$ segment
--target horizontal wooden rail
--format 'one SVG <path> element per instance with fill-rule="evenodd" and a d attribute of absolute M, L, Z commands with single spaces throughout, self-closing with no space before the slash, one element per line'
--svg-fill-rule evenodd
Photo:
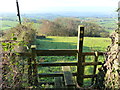
<path fill-rule="evenodd" d="M 69 49 L 65 50 L 63 49 L 64 50 L 60 49 L 53 50 L 55 49 L 52 49 L 48 50 L 36 50 L 37 57 L 38 56 L 75 56 L 78 52 L 78 51 L 74 49 L 70 49 L 69 51 Z"/>
<path fill-rule="evenodd" d="M 46 84 L 50 85 L 54 85 L 54 82 L 39 82 L 39 85 L 45 84 L 46 86 Z"/>
<path fill-rule="evenodd" d="M 43 74 L 39 74 L 37 75 L 41 78 L 42 77 L 63 77 L 63 73 L 55 73 L 57 74 L 53 73 L 55 74 L 42 73 Z M 83 78 L 92 78 L 97 76 L 97 74 L 93 75 L 83 75 Z M 77 76 L 77 73 L 72 73 L 73 76 Z"/>
<path fill-rule="evenodd" d="M 90 55 L 96 55 L 95 52 L 83 52 L 82 54 L 86 56 L 90 56 L 88 55 L 92 56 Z M 98 56 L 100 56 L 104 55 L 105 52 L 98 52 Z"/>
<path fill-rule="evenodd" d="M 94 65 L 102 65 L 102 62 L 83 62 L 82 64 L 83 66 Z"/>
<path fill-rule="evenodd" d="M 36 50 L 37 57 L 38 56 L 76 56 L 78 52 L 78 50 L 76 49 L 51 49 L 47 50 Z M 83 55 L 95 55 L 95 52 L 83 52 Z M 101 52 L 98 52 L 98 55 L 102 55 L 105 53 Z"/>
<path fill-rule="evenodd" d="M 51 66 L 77 66 L 77 62 L 59 62 L 53 63 L 49 62 L 46 62 L 42 63 L 36 65 L 38 66 L 46 67 Z M 92 65 L 102 65 L 102 62 L 83 62 L 82 64 L 83 66 Z"/>
<path fill-rule="evenodd" d="M 77 50 L 73 49 L 69 50 L 36 50 L 37 57 L 38 56 L 76 56 L 78 52 Z M 25 52 L 15 52 L 18 54 L 22 56 L 31 56 L 32 53 L 27 52 L 29 53 Z M 91 55 L 89 56 L 94 55 L 95 55 L 95 52 L 83 52 L 83 55 L 87 56 Z M 104 52 L 98 52 L 99 57 L 100 55 L 104 55 Z M 4 52 L 1 54 L 8 54 L 10 53 Z M 15 54 L 14 52 L 13 54 Z"/>
<path fill-rule="evenodd" d="M 76 66 L 77 64 L 77 62 L 59 62 L 53 63 L 55 62 L 51 63 L 53 62 L 43 62 L 45 63 L 41 63 L 37 65 L 44 67 L 53 66 Z"/>
<path fill-rule="evenodd" d="M 92 78 L 97 77 L 97 74 L 93 74 L 95 75 L 84 75 L 83 78 Z"/>
<path fill-rule="evenodd" d="M 63 76 L 63 73 L 58 73 L 54 74 L 56 73 L 50 74 L 46 73 L 42 73 L 37 75 L 40 77 L 58 77 Z"/>

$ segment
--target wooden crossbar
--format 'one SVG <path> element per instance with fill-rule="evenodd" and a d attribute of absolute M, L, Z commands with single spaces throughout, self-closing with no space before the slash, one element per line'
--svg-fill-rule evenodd
<path fill-rule="evenodd" d="M 75 55 L 79 52 L 78 51 L 77 49 L 50 49 L 48 50 L 36 50 L 37 57 L 38 56 L 77 56 Z M 83 52 L 82 54 L 86 56 L 89 55 L 95 55 L 95 52 Z M 98 52 L 98 55 L 102 55 L 105 53 L 101 52 Z"/>
<path fill-rule="evenodd" d="M 44 77 L 62 77 L 63 75 L 63 73 L 54 73 L 50 74 L 46 73 L 42 73 L 37 75 L 41 78 Z M 92 78 L 97 76 L 97 74 L 93 74 L 95 75 L 83 75 L 83 78 Z M 73 76 L 77 76 L 77 73 L 72 73 Z"/>
<path fill-rule="evenodd" d="M 54 82 L 40 82 L 37 84 L 41 85 L 44 84 L 47 85 L 45 84 L 54 85 Z"/>
<path fill-rule="evenodd" d="M 36 50 L 36 55 L 39 56 L 76 56 L 78 52 L 78 50 L 76 49 L 51 49 L 47 50 Z M 87 56 L 91 55 L 95 55 L 95 52 L 83 52 L 82 55 Z M 98 52 L 98 55 L 102 55 L 105 53 L 101 52 Z"/>
<path fill-rule="evenodd" d="M 36 65 L 39 66 L 46 67 L 51 66 L 77 66 L 77 62 L 55 62 L 57 63 L 51 62 L 44 62 Z M 83 66 L 94 65 L 102 65 L 102 62 L 83 62 L 82 64 Z"/>
<path fill-rule="evenodd" d="M 76 56 L 77 53 L 79 52 L 76 50 L 73 49 L 73 50 L 68 50 L 67 49 L 65 51 L 60 49 L 59 50 L 54 50 L 54 49 L 51 51 L 51 50 L 35 50 L 37 56 Z M 19 55 L 21 55 L 21 56 L 28 56 L 28 57 L 31 56 L 31 53 L 30 52 L 27 53 L 27 52 L 15 52 L 18 53 Z M 84 56 L 91 56 L 92 55 L 94 56 L 95 55 L 95 52 L 83 52 L 82 55 L 84 55 Z M 98 54 L 99 56 L 103 56 L 104 55 L 104 52 L 98 52 Z M 3 52 L 2 54 L 9 54 L 9 53 Z M 60 54 L 60 52 L 63 54 Z M 53 52 L 51 53 L 51 52 Z M 59 51 L 60 51 L 60 52 Z M 54 52 L 54 53 L 53 53 Z M 14 53 L 13 54 L 14 54 Z"/>
<path fill-rule="evenodd" d="M 67 50 L 63 49 L 50 49 L 48 50 L 36 50 L 37 57 L 38 56 L 77 56 L 75 55 L 79 52 L 75 49 L 65 49 Z"/>

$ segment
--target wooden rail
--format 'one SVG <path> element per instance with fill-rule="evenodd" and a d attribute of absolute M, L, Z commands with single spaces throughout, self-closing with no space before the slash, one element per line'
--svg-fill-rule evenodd
<path fill-rule="evenodd" d="M 78 52 L 78 50 L 74 49 L 69 49 L 71 50 L 67 49 L 66 50 L 64 49 L 65 50 L 59 49 L 54 50 L 56 49 L 50 49 L 48 50 L 36 50 L 37 57 L 38 56 L 75 56 Z"/>
<path fill-rule="evenodd" d="M 51 49 L 47 50 L 35 50 L 37 56 L 75 56 L 77 55 L 78 51 L 77 49 L 65 49 L 67 50 L 60 49 L 58 50 L 52 49 L 52 53 L 51 54 Z M 16 52 L 21 56 L 27 56 L 27 57 L 31 56 L 32 53 L 30 52 Z M 89 56 L 95 56 L 95 52 L 83 52 L 82 55 Z M 105 52 L 97 52 L 98 54 L 98 56 L 103 56 Z M 2 54 L 9 54 L 7 52 L 3 52 Z M 59 50 L 62 54 L 59 54 L 58 52 Z M 54 51 L 54 55 L 53 53 Z M 64 52 L 65 54 L 63 54 Z M 65 52 L 66 52 L 67 53 L 65 53 Z M 71 54 L 71 52 L 72 52 L 72 53 Z M 13 54 L 14 54 L 14 53 L 13 52 Z M 72 55 L 72 54 L 73 54 L 74 55 Z"/>
<path fill-rule="evenodd" d="M 36 50 L 37 57 L 38 56 L 76 56 L 79 51 L 76 49 L 50 49 L 48 50 Z M 94 55 L 95 55 L 95 52 L 83 52 L 82 55 L 87 55 L 85 56 L 91 55 L 89 56 Z M 98 55 L 102 55 L 105 53 L 101 52 L 98 52 Z"/>
<path fill-rule="evenodd" d="M 63 73 L 50 73 L 52 74 L 46 73 L 42 73 L 37 75 L 41 78 L 42 77 L 63 77 Z M 92 78 L 97 76 L 97 74 L 93 74 L 95 75 L 84 75 L 81 77 L 86 78 Z M 72 73 L 73 76 L 77 76 L 77 73 Z"/>
<path fill-rule="evenodd" d="M 52 62 L 54 63 L 50 62 L 46 62 L 42 63 L 36 65 L 38 66 L 46 67 L 51 66 L 77 66 L 77 62 L 60 62 L 56 63 Z M 102 65 L 102 63 L 100 62 L 84 62 L 83 61 L 82 66 L 95 65 Z"/>

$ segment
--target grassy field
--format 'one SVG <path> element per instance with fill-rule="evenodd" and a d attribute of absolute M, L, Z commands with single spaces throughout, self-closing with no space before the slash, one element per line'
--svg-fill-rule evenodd
<path fill-rule="evenodd" d="M 1 29 L 0 30 L 4 30 L 9 29 L 16 26 L 18 23 L 17 21 L 12 21 L 5 20 L 1 21 Z"/>
<path fill-rule="evenodd" d="M 51 36 L 46 37 L 48 38 L 42 39 L 37 39 L 36 44 L 37 44 L 37 48 L 40 49 L 76 49 L 77 47 L 77 37 L 61 37 Z M 102 51 L 105 52 L 108 45 L 110 45 L 110 39 L 108 38 L 101 38 L 89 37 L 85 37 L 84 40 L 84 46 L 83 51 L 86 52 Z M 44 56 L 40 57 L 42 56 L 38 57 L 39 62 L 76 62 L 77 60 L 76 56 L 62 56 L 58 57 L 56 56 L 52 56 L 46 57 Z M 61 71 L 61 67 L 39 67 L 38 69 L 38 73 L 52 73 L 56 72 Z M 93 71 L 93 66 L 86 66 L 85 69 L 85 74 L 87 75 L 91 75 Z M 86 58 L 86 62 L 90 62 L 94 61 L 94 57 L 92 56 L 87 56 Z M 84 85 L 86 86 L 90 85 L 91 79 L 90 80 L 89 78 L 84 80 Z M 45 81 L 54 81 L 54 79 L 52 78 L 43 78 L 40 80 Z M 99 59 L 99 61 L 104 61 L 104 57 L 100 56 Z M 72 68 L 72 72 L 76 72 L 76 67 L 70 67 Z"/>
<path fill-rule="evenodd" d="M 77 39 L 79 38 L 75 37 L 62 37 L 50 36 L 46 37 L 48 38 L 42 39 L 38 39 L 36 43 L 37 43 L 37 48 L 40 49 L 77 49 Z M 110 39 L 108 38 L 101 38 L 89 37 L 85 37 L 84 40 L 84 46 L 83 50 L 84 52 L 97 51 L 105 51 L 107 47 L 110 43 Z"/>
<path fill-rule="evenodd" d="M 117 23 L 116 25 L 117 21 L 117 18 L 115 17 L 86 17 L 88 18 L 84 17 L 86 18 L 80 18 L 80 19 L 90 22 L 95 23 L 105 28 L 105 30 L 106 30 L 111 33 L 111 32 L 117 28 Z"/>
<path fill-rule="evenodd" d="M 3 20 L 0 20 L 0 24 L 1 26 L 0 30 L 6 30 L 16 26 L 16 25 L 20 23 L 16 21 Z M 40 24 L 38 23 L 34 23 L 33 26 L 36 30 L 37 29 L 40 27 Z"/>

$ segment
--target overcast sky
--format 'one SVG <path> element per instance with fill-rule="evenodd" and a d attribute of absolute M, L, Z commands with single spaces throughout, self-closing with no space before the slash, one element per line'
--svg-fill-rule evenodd
<path fill-rule="evenodd" d="M 38 13 L 47 12 L 57 12 L 57 11 L 59 12 L 64 11 L 62 12 L 66 11 L 73 12 L 71 11 L 84 12 L 113 12 L 117 9 L 118 5 L 118 1 L 120 0 L 18 0 L 19 2 L 20 9 L 21 13 L 40 12 Z M 0 0 L 0 13 L 7 12 L 16 12 L 16 0 Z"/>

